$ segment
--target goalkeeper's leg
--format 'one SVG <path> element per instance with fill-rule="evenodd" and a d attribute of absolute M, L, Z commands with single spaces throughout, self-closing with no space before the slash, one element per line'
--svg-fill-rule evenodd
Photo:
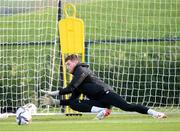
<path fill-rule="evenodd" d="M 91 110 L 93 106 L 96 106 L 104 108 L 104 107 L 106 107 L 101 104 L 95 101 L 85 100 L 74 99 L 60 100 L 55 99 L 52 97 L 48 95 L 44 95 L 46 96 L 41 97 L 41 104 L 44 105 L 55 105 L 66 106 L 70 106 L 70 108 L 72 108 L 74 110 L 81 112 L 92 112 Z M 96 111 L 99 112 L 97 111 L 102 109 L 101 108 Z"/>
<path fill-rule="evenodd" d="M 74 110 L 81 112 L 93 112 L 95 113 L 100 111 L 105 108 L 110 108 L 110 106 L 108 105 L 104 105 L 98 102 L 99 101 L 91 100 L 84 100 L 74 99 L 71 99 L 67 100 L 62 100 L 60 101 L 60 105 L 69 106 Z M 96 107 L 98 109 L 92 109 Z"/>
<path fill-rule="evenodd" d="M 160 112 L 158 112 L 142 105 L 138 104 L 130 104 L 126 102 L 122 97 L 117 94 L 113 92 L 107 92 L 107 94 L 101 98 L 100 99 L 99 101 L 104 104 L 107 104 L 112 105 L 121 109 L 125 111 L 136 112 L 143 114 L 148 114 L 154 117 L 159 118 L 165 118 L 167 117 L 164 113 Z"/>
<path fill-rule="evenodd" d="M 72 100 L 62 100 L 60 101 L 60 105 L 67 105 L 69 106 L 74 110 L 81 112 L 86 112 L 97 113 L 96 118 L 96 119 L 101 120 L 109 115 L 110 115 L 111 111 L 109 108 L 111 107 L 108 105 L 104 105 L 94 100 L 82 100 L 74 99 Z"/>
<path fill-rule="evenodd" d="M 69 106 L 74 110 L 81 112 L 85 112 L 98 113 L 96 117 L 96 118 L 101 120 L 102 119 L 109 115 L 111 111 L 107 108 L 110 108 L 110 106 L 107 106 L 103 105 L 100 103 L 94 100 L 80 100 L 76 99 L 60 100 L 54 99 L 50 96 L 43 96 L 41 99 L 41 104 L 46 105 L 56 105 Z"/>

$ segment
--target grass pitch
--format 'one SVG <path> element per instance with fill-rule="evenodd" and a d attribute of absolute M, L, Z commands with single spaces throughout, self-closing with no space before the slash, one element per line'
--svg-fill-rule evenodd
<path fill-rule="evenodd" d="M 84 115 L 80 117 L 72 116 L 74 117 L 58 116 L 35 116 L 34 115 L 32 124 L 28 125 L 20 126 L 15 123 L 15 117 L 11 117 L 5 120 L 0 120 L 0 131 L 44 131 L 42 132 L 51 131 L 180 131 L 180 114 L 172 114 L 168 115 L 168 118 L 164 119 L 155 119 L 145 115 L 137 114 L 120 114 L 118 115 L 111 115 L 105 119 L 103 120 L 94 120 L 95 115 Z"/>

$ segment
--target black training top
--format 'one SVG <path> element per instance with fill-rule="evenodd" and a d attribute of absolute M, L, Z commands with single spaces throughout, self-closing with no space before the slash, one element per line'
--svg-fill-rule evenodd
<path fill-rule="evenodd" d="M 89 67 L 88 65 L 83 63 L 78 63 L 74 69 L 72 81 L 70 83 L 65 89 L 59 88 L 59 94 L 62 95 L 69 93 L 72 93 L 71 99 L 73 98 L 77 98 L 82 93 L 88 97 L 90 99 L 94 99 L 98 98 L 98 96 L 105 94 L 106 91 L 112 91 L 112 88 L 101 80 L 94 74 L 93 73 L 88 67 Z"/>

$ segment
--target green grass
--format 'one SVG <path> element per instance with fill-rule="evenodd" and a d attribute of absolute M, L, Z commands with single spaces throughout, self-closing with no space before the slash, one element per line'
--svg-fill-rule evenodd
<path fill-rule="evenodd" d="M 179 107 L 180 57 L 180 41 L 176 42 L 150 42 L 117 44 L 90 44 L 90 61 L 91 69 L 100 77 L 109 84 L 113 85 L 121 95 L 128 95 L 129 101 L 136 102 L 153 103 L 148 105 L 154 106 L 154 99 L 159 106 L 158 100 L 161 104 L 170 106 L 174 104 Z M 53 58 L 54 44 L 46 45 L 40 43 L 37 45 L 29 45 L 25 42 L 35 42 L 54 41 L 57 37 L 57 8 L 53 7 L 48 7 L 30 12 L 17 14 L 10 16 L 0 16 L 0 47 L 0 93 L 8 92 L 9 96 L 5 94 L 1 94 L 0 99 L 6 101 L 2 102 L 7 105 L 7 101 L 10 105 L 12 100 L 17 100 L 13 105 L 17 105 L 22 103 L 21 97 L 25 102 L 31 100 L 27 96 L 33 98 L 38 93 L 37 88 L 48 88 L 51 81 L 51 77 Z M 83 19 L 85 23 L 85 39 L 92 41 L 94 40 L 130 38 L 155 38 L 180 37 L 180 12 L 179 14 L 180 1 L 166 0 L 138 0 L 95 0 L 91 2 L 83 2 L 76 5 L 78 17 Z M 179 130 L 179 115 L 170 115 L 168 119 L 164 120 L 156 120 L 145 116 L 135 115 L 114 115 L 102 121 L 92 121 L 93 116 L 73 117 L 54 116 L 42 117 L 35 117 L 33 123 L 28 126 L 19 126 L 15 125 L 14 118 L 10 118 L 7 120 L 0 121 L 0 131 L 10 130 L 23 131 L 37 130 L 41 131 L 60 130 L 102 130 L 100 131 L 109 130 L 159 130 L 163 131 L 168 130 Z M 53 78 L 53 87 L 55 90 L 59 80 L 59 48 L 56 47 L 56 56 L 54 73 Z M 15 42 L 26 43 L 21 45 L 12 45 L 4 46 L 3 44 L 13 43 Z M 163 91 L 154 92 L 156 88 Z M 17 93 L 21 94 L 17 97 Z M 138 97 L 135 95 L 143 95 Z"/>
<path fill-rule="evenodd" d="M 180 14 L 178 11 L 178 7 L 180 7 L 180 2 L 178 1 L 167 0 L 164 2 L 160 1 L 142 0 L 141 2 L 134 0 L 113 0 L 110 1 L 106 0 L 102 0 L 100 1 L 84 2 L 76 4 L 77 12 L 77 16 L 83 19 L 85 23 L 85 28 L 86 40 L 99 40 L 108 39 L 131 38 L 158 38 L 175 37 L 180 36 L 180 27 L 178 23 L 180 23 Z M 57 30 L 56 32 L 57 24 L 57 8 L 53 7 L 49 7 L 47 8 L 43 8 L 32 12 L 16 14 L 12 16 L 0 16 L 0 29 L 2 30 L 0 33 L 0 43 L 6 42 L 10 42 L 43 41 L 49 41 L 54 40 L 57 36 Z"/>
<path fill-rule="evenodd" d="M 56 27 L 56 20 L 57 12 L 56 8 L 43 8 L 43 9 L 23 14 L 23 13 L 12 15 L 14 16 L 0 16 L 0 30 L 1 28 L 2 32 L 0 32 L 0 43 L 7 42 L 5 43 L 16 42 L 33 42 L 48 41 L 55 40 L 56 34 L 57 36 Z"/>
<path fill-rule="evenodd" d="M 160 38 L 176 36 L 180 36 L 180 26 L 176 23 L 180 23 L 180 16 L 178 12 L 178 6 L 180 6 L 180 1 L 174 2 L 170 0 L 166 0 L 166 2 L 158 1 L 142 0 L 141 2 L 134 0 L 126 0 L 112 1 L 105 0 L 86 4 L 80 4 L 80 6 L 77 6 L 79 16 L 85 21 L 86 28 L 87 34 L 86 38 L 95 39 L 105 39 L 128 38 Z"/>
<path fill-rule="evenodd" d="M 24 126 L 18 126 L 15 122 L 14 116 L 6 120 L 0 120 L 1 131 L 45 131 L 43 132 L 50 131 L 180 131 L 180 116 L 179 114 L 173 115 L 174 114 L 169 115 L 167 119 L 161 119 L 163 120 L 155 119 L 145 115 L 134 114 L 132 115 L 126 114 L 124 115 L 111 115 L 105 119 L 103 120 L 94 120 L 92 119 L 96 116 L 94 115 L 84 115 L 81 117 L 76 117 L 54 116 L 37 116 L 33 117 L 33 121 L 32 124 Z"/>

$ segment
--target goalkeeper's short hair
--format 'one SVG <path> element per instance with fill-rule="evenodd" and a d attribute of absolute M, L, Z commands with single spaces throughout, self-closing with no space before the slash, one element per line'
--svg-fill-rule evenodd
<path fill-rule="evenodd" d="M 70 54 L 72 55 L 68 55 L 65 59 L 65 63 L 66 62 L 69 60 L 78 60 L 79 62 L 79 58 L 78 55 L 74 54 Z"/>

